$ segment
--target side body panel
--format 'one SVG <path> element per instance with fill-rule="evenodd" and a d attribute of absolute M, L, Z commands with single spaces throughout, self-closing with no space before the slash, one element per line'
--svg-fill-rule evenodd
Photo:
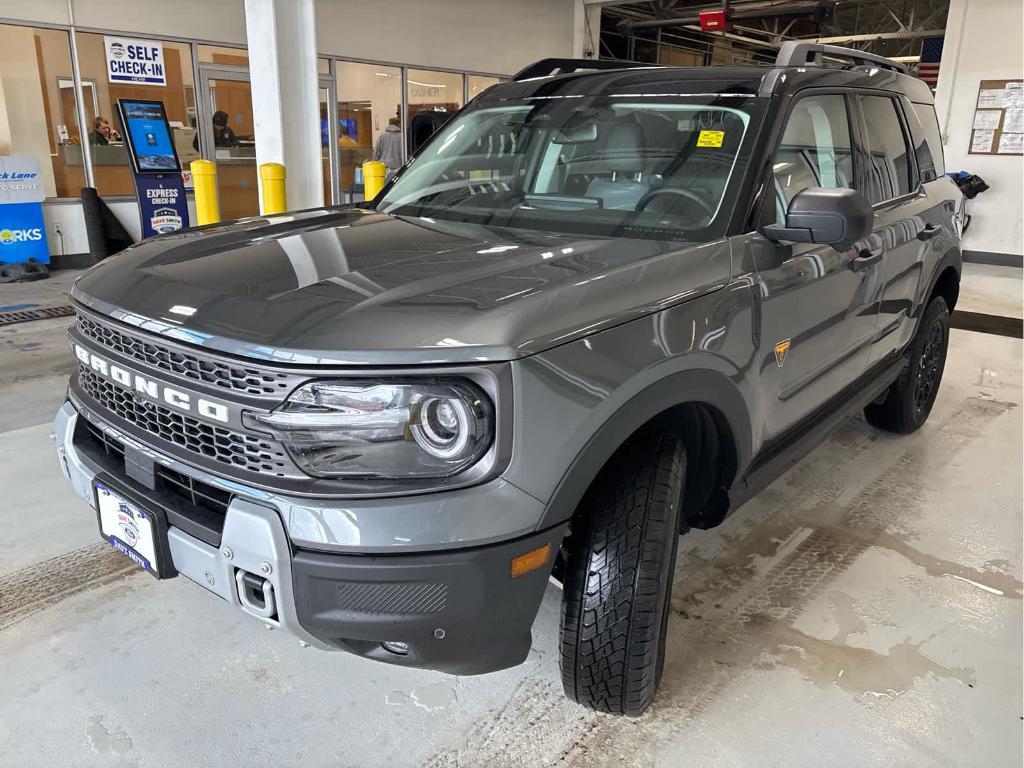
<path fill-rule="evenodd" d="M 663 411 L 681 402 L 703 402 L 713 407 L 728 424 L 735 440 L 738 465 L 743 466 L 752 456 L 751 417 L 746 404 L 756 402 L 757 381 L 753 335 L 752 284 L 735 281 L 723 290 L 513 363 L 518 406 L 514 458 L 504 478 L 546 503 L 547 510 L 538 530 L 568 518 L 595 473 L 632 432 Z"/>

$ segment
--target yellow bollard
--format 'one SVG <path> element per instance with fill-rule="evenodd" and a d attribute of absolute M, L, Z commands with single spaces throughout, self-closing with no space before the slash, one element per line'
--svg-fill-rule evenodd
<path fill-rule="evenodd" d="M 263 163 L 259 169 L 262 190 L 261 211 L 262 215 L 270 215 L 283 213 L 287 210 L 285 181 L 286 177 L 285 167 L 279 163 Z"/>
<path fill-rule="evenodd" d="M 200 159 L 191 162 L 190 167 L 193 180 L 195 202 L 198 226 L 220 222 L 220 215 L 217 182 L 216 165 L 211 161 Z"/>
<path fill-rule="evenodd" d="M 384 186 L 387 171 L 387 167 L 382 161 L 365 161 L 362 166 L 364 181 L 364 197 L 366 201 L 374 200 Z"/>

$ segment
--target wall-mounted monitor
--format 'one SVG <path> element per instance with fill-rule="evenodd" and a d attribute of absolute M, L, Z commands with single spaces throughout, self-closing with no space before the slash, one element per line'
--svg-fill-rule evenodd
<path fill-rule="evenodd" d="M 181 168 L 163 102 L 129 99 L 118 99 L 118 108 L 122 125 L 122 134 L 126 143 L 135 171 L 139 174 L 154 174 L 181 173 Z"/>

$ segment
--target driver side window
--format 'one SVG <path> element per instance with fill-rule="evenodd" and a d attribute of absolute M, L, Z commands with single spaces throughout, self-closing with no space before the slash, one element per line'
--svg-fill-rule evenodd
<path fill-rule="evenodd" d="M 853 188 L 852 145 L 845 97 L 841 95 L 821 95 L 802 98 L 795 105 L 788 118 L 773 168 L 774 193 L 776 212 L 776 223 L 783 224 L 789 204 L 795 195 L 808 187 Z"/>

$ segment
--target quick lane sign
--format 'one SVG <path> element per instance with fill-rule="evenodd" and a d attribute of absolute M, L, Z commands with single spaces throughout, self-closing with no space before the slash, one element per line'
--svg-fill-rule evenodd
<path fill-rule="evenodd" d="M 156 42 L 145 40 L 105 36 L 104 41 L 106 53 L 108 81 L 112 83 L 128 83 L 166 86 L 166 74 L 162 45 Z"/>
<path fill-rule="evenodd" d="M 0 156 L 0 264 L 31 262 L 50 263 L 41 204 L 45 194 L 37 160 L 31 156 Z"/>

